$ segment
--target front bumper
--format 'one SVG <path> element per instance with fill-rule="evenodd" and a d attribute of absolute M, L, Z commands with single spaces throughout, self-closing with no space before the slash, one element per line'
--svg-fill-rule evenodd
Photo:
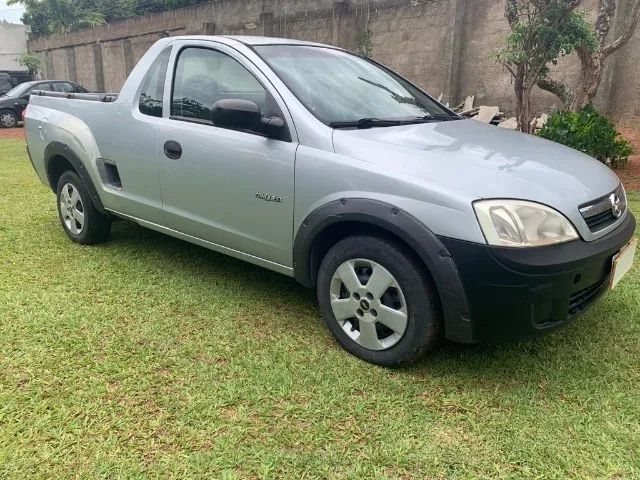
<path fill-rule="evenodd" d="M 623 248 L 634 235 L 636 224 L 635 217 L 629 212 L 621 225 L 607 236 L 592 242 L 578 240 L 554 246 L 521 249 L 496 247 L 447 238 L 440 238 L 456 265 L 467 297 L 471 334 L 469 339 L 474 342 L 491 342 L 539 336 L 566 324 L 590 306 L 608 289 L 613 256 Z"/>

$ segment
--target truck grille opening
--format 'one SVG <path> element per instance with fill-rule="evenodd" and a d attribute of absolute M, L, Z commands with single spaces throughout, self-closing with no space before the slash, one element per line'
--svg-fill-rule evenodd
<path fill-rule="evenodd" d="M 580 313 L 598 298 L 608 288 L 610 275 L 606 275 L 603 279 L 596 283 L 571 295 L 569 302 L 569 309 L 568 311 L 570 317 Z"/>
<path fill-rule="evenodd" d="M 627 208 L 626 195 L 622 183 L 615 191 L 608 195 L 592 202 L 580 206 L 579 210 L 591 232 L 596 233 L 614 224 L 621 219 Z"/>
<path fill-rule="evenodd" d="M 618 218 L 615 216 L 611 210 L 609 210 L 604 212 L 585 219 L 586 222 L 592 232 L 596 232 L 605 228 L 615 223 Z"/>

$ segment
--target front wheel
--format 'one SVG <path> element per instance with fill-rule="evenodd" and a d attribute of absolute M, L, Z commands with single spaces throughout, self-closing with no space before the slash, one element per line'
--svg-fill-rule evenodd
<path fill-rule="evenodd" d="M 17 115 L 13 111 L 9 110 L 0 111 L 0 127 L 5 128 L 13 128 L 18 126 L 18 120 L 19 122 Z"/>
<path fill-rule="evenodd" d="M 379 236 L 365 235 L 349 237 L 337 243 L 326 255 L 319 270 L 317 290 L 318 300 L 324 319 L 333 335 L 346 350 L 365 361 L 385 366 L 393 366 L 410 363 L 435 346 L 440 339 L 442 322 L 438 296 L 434 284 L 419 260 L 405 248 L 392 240 Z"/>

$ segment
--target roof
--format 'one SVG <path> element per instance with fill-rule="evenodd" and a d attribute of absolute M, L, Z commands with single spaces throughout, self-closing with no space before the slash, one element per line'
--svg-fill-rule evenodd
<path fill-rule="evenodd" d="M 338 48 L 330 45 L 300 40 L 283 38 L 258 36 L 221 35 L 223 36 L 189 36 L 173 37 L 171 38 L 188 39 L 218 41 L 218 42 L 229 43 L 230 40 L 252 46 L 265 45 L 291 45 L 314 46 L 321 46 L 323 47 Z"/>

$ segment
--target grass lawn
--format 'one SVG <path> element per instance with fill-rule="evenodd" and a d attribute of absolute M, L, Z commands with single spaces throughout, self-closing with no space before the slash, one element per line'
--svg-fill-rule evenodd
<path fill-rule="evenodd" d="M 609 292 L 595 308 L 567 328 L 537 341 L 485 347 L 447 345 L 410 369 L 386 370 L 361 362 L 339 348 L 325 328 L 314 303 L 314 294 L 290 279 L 125 222 L 116 223 L 110 242 L 98 247 L 81 247 L 69 242 L 58 224 L 53 194 L 35 177 L 21 141 L 0 139 L 0 479 L 53 478 L 353 478 L 605 478 L 640 478 L 640 268 L 636 267 L 615 292 Z M 632 194 L 632 208 L 640 215 L 640 194 Z"/>

